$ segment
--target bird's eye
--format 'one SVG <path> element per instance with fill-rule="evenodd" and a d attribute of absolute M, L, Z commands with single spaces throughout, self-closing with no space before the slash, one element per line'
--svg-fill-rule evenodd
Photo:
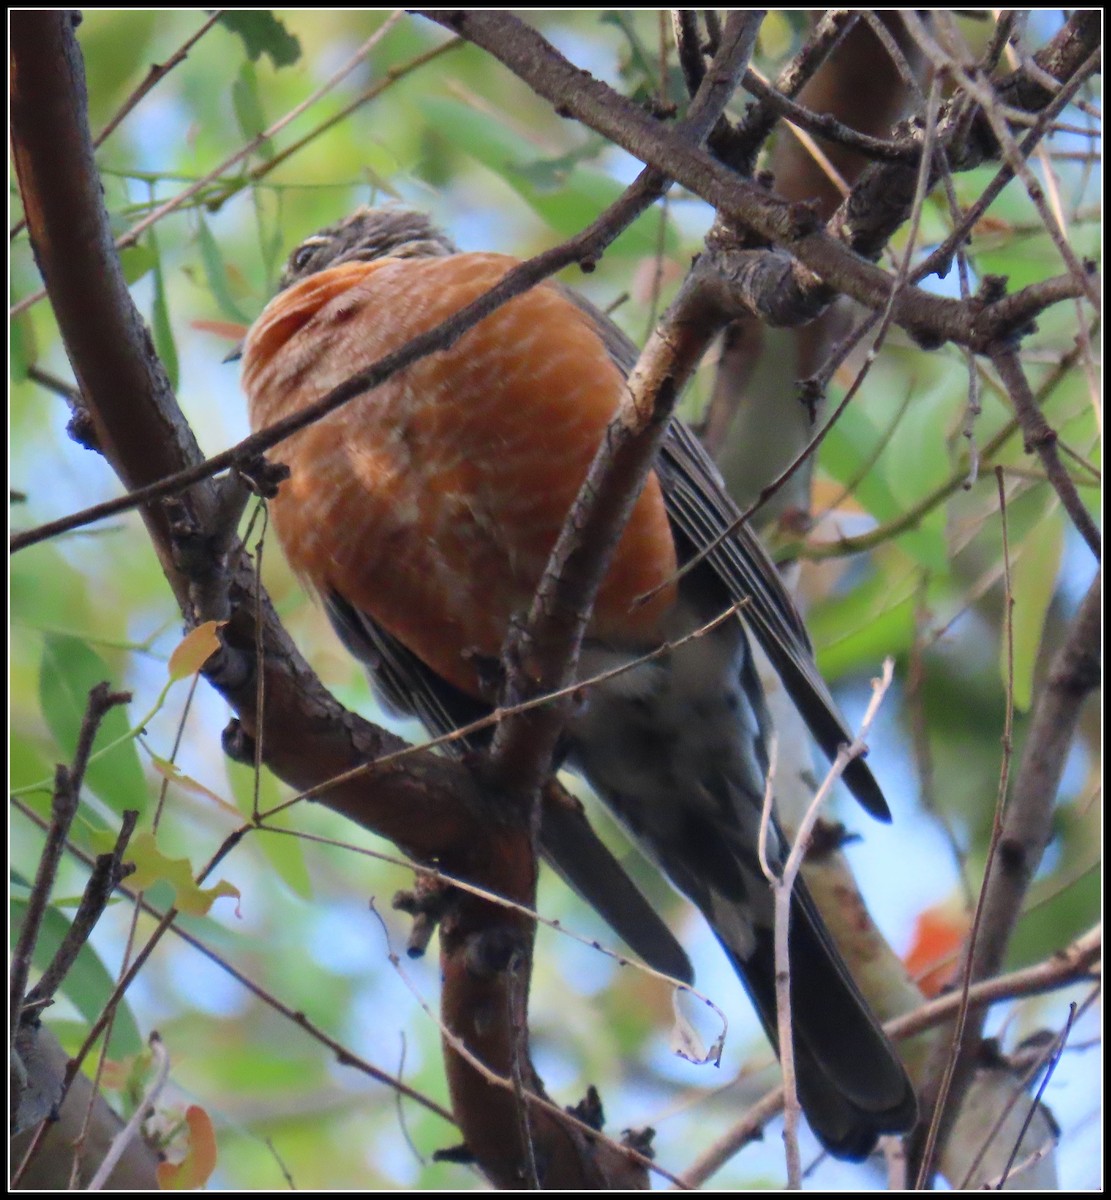
<path fill-rule="evenodd" d="M 312 257 L 314 250 L 318 248 L 316 245 L 308 244 L 303 244 L 296 249 L 291 256 L 290 261 L 291 270 L 298 271 L 307 266 Z"/>

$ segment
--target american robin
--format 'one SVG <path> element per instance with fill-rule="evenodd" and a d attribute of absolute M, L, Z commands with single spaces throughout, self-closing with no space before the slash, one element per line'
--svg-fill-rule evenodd
<path fill-rule="evenodd" d="M 612 323 L 569 289 L 547 282 L 508 302 L 444 350 L 433 353 L 281 444 L 278 454 L 291 470 L 270 511 L 290 566 L 322 597 L 335 626 L 389 703 L 441 733 L 489 709 L 487 661 L 497 659 L 511 617 L 527 609 L 551 550 L 616 407 L 636 349 Z M 567 762 L 581 773 L 662 871 L 705 915 L 749 993 L 769 1038 L 776 1043 L 773 899 L 756 855 L 771 726 L 744 623 L 736 619 L 586 691 L 565 732 Z M 278 293 L 250 329 L 243 348 L 243 379 L 254 429 L 261 429 L 317 400 L 357 371 L 442 321 L 497 283 L 517 260 L 494 253 L 462 253 L 420 213 L 367 208 L 305 240 L 291 255 Z M 680 421 L 672 421 L 655 471 L 638 500 L 597 598 L 579 666 L 582 680 L 678 640 L 737 603 L 820 745 L 829 756 L 850 737 L 817 670 L 802 622 L 764 550 L 743 527 L 676 583 L 675 569 L 729 527 L 738 513 L 701 445 Z M 915 1096 L 899 1060 L 849 975 L 802 882 L 794 890 L 789 937 L 796 1069 L 800 1101 L 822 1145 L 842 1158 L 868 1155 L 880 1133 L 906 1131 L 916 1119 Z M 540 841 L 545 856 L 648 962 L 690 980 L 687 958 L 622 872 L 595 869 L 601 842 L 545 815 Z M 883 796 L 863 760 L 854 761 L 845 780 L 870 813 L 889 820 Z M 785 840 L 775 826 L 768 847 L 773 862 L 785 858 Z"/>

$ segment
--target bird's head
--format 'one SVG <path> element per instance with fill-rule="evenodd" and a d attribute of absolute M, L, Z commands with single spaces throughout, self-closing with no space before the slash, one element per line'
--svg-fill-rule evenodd
<path fill-rule="evenodd" d="M 449 255 L 457 252 L 457 248 L 425 213 L 390 206 L 376 208 L 362 207 L 346 218 L 306 238 L 291 253 L 280 280 L 281 291 L 319 271 L 353 261 L 370 261 L 385 257 L 421 257 Z"/>

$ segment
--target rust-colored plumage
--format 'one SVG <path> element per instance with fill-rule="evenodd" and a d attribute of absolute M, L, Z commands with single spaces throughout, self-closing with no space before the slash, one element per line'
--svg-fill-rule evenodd
<path fill-rule="evenodd" d="M 292 475 L 271 508 L 290 565 L 320 590 L 336 592 L 380 624 L 445 679 L 477 697 L 476 655 L 497 658 L 511 615 L 527 609 L 545 563 L 620 397 L 623 379 L 584 314 L 553 287 L 541 286 L 512 301 L 469 332 L 447 353 L 433 354 L 285 442 L 280 452 Z M 515 261 L 499 254 L 347 262 L 298 282 L 280 294 L 252 328 L 243 349 L 243 378 L 255 427 L 263 427 L 321 398 L 352 373 L 352 363 L 370 363 L 441 322 L 497 283 Z M 658 481 L 653 477 L 634 511 L 597 600 L 592 628 L 600 637 L 653 637 L 673 598 L 674 544 Z M 663 584 L 664 589 L 650 603 L 637 606 L 635 598 Z"/>

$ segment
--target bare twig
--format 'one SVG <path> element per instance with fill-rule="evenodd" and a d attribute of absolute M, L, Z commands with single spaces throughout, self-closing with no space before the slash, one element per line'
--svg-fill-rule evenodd
<path fill-rule="evenodd" d="M 708 337 L 689 331 L 685 322 L 688 307 L 705 307 L 689 288 L 671 308 L 662 328 L 649 342 L 629 378 L 628 387 L 561 532 L 539 585 L 521 642 L 528 647 L 530 694 L 565 687 L 572 679 L 580 645 L 597 590 L 608 567 L 610 556 L 654 461 L 673 406 Z M 696 145 L 706 138 L 733 92 L 754 47 L 759 22 L 752 13 L 732 14 L 727 19 L 721 45 L 683 122 L 679 122 L 678 134 Z M 563 716 L 551 708 L 537 717 L 509 718 L 499 724 L 491 752 L 491 766 L 505 785 L 510 776 L 531 793 L 548 769 Z"/>
<path fill-rule="evenodd" d="M 486 49 L 562 111 L 573 116 L 643 160 L 659 164 L 661 169 L 715 206 L 727 220 L 775 244 L 788 246 L 797 262 L 795 272 L 800 298 L 812 302 L 812 294 L 825 295 L 827 304 L 833 292 L 840 292 L 873 309 L 882 309 L 890 299 L 891 281 L 887 273 L 867 262 L 828 233 L 818 228 L 812 213 L 782 203 L 755 184 L 748 183 L 706 153 L 655 122 L 624 97 L 566 62 L 538 33 L 504 14 L 456 10 L 427 14 Z M 981 348 L 995 315 L 990 304 L 973 314 L 965 303 L 929 294 L 917 288 L 906 288 L 895 303 L 895 321 L 919 333 L 929 329 L 931 337 Z M 1070 278 L 1066 296 L 1070 299 L 1081 285 Z"/>
<path fill-rule="evenodd" d="M 920 1190 L 930 1177 L 937 1148 L 955 1118 L 972 1070 L 972 1036 L 965 1036 L 968 1013 L 967 997 L 970 986 L 974 982 L 973 965 L 977 938 L 983 922 L 986 886 L 982 886 L 978 895 L 960 977 L 962 999 L 942 1076 L 929 1100 L 930 1106 L 927 1110 L 929 1121 L 917 1170 L 917 1186 Z M 1002 836 L 1003 810 L 1008 788 L 1013 740 L 1014 687 L 1013 596 L 1011 586 L 1006 497 L 1002 472 L 996 469 L 999 500 L 1005 588 L 1004 611 L 1004 631 L 1006 674 L 1006 709 L 1002 739 L 1002 761 L 992 829 L 984 875 L 985 883 L 990 876 Z"/>
<path fill-rule="evenodd" d="M 1002 344 L 995 349 L 991 357 L 1005 387 L 1023 431 L 1025 448 L 1038 454 L 1049 480 L 1077 529 L 1098 561 L 1101 556 L 1101 538 L 1095 523 L 1076 490 L 1057 453 L 1057 435 L 1049 425 L 1036 403 L 1014 345 Z"/>
<path fill-rule="evenodd" d="M 28 900 L 24 919 L 12 958 L 10 981 L 10 1036 L 14 1038 L 19 1023 L 33 951 L 49 899 L 69 828 L 77 812 L 80 791 L 94 740 L 103 719 L 112 708 L 130 701 L 130 694 L 110 692 L 108 684 L 103 682 L 90 691 L 71 766 L 58 766 L 56 770 L 51 824 Z"/>
<path fill-rule="evenodd" d="M 706 636 L 737 615 L 740 606 L 732 605 L 703 625 L 678 639 L 665 642 L 641 655 L 599 673 L 572 682 L 557 690 L 527 698 L 510 705 L 496 707 L 489 714 L 436 737 L 404 747 L 373 759 L 340 775 L 323 781 L 259 813 L 258 820 L 265 820 L 301 801 L 318 798 L 329 789 L 395 765 L 409 756 L 471 738 L 475 734 L 494 727 L 505 720 L 569 698 L 583 691 L 607 682 L 658 658 L 666 656 L 691 641 Z"/>
<path fill-rule="evenodd" d="M 363 90 L 357 97 L 334 114 L 321 122 L 298 140 L 259 163 L 241 177 L 230 182 L 221 191 L 205 196 L 205 207 L 214 212 L 243 189 L 259 183 L 277 168 L 329 130 L 349 117 L 360 108 L 373 100 L 404 77 L 444 54 L 464 44 L 461 38 L 455 37 L 447 40 L 416 56 L 407 62 L 388 68 L 383 77 Z"/>
<path fill-rule="evenodd" d="M 749 171 L 759 149 L 770 134 L 778 117 L 793 110 L 796 117 L 802 116 L 792 101 L 850 31 L 858 19 L 858 15 L 850 10 L 831 9 L 823 13 L 807 41 L 793 58 L 780 72 L 773 85 L 768 85 L 753 69 L 746 73 L 744 84 L 759 99 L 739 124 L 734 135 L 734 144 L 743 154 L 742 162 L 747 162 Z M 784 107 L 784 100 L 790 108 Z"/>
<path fill-rule="evenodd" d="M 918 15 L 908 10 L 903 15 L 904 21 L 921 48 L 931 59 L 939 70 L 949 73 L 972 99 L 978 103 L 998 141 L 1005 163 L 1023 183 L 1031 200 L 1041 216 L 1046 230 L 1084 294 L 1098 311 L 1101 297 L 1089 274 L 1068 243 L 1066 235 L 1045 205 L 1044 192 L 1028 165 L 1022 149 L 1015 140 L 1001 111 L 997 93 L 986 81 L 972 75 L 950 54 L 941 48 L 929 34 Z"/>
<path fill-rule="evenodd" d="M 774 883 L 775 925 L 774 937 L 775 949 L 778 1038 L 786 1090 L 794 1091 L 794 1047 L 791 1026 L 789 936 L 791 896 L 823 804 L 851 761 L 867 751 L 866 739 L 885 695 L 893 679 L 894 663 L 891 658 L 884 661 L 882 677 L 873 681 L 873 695 L 853 743 L 841 747 L 799 825 L 792 847 L 779 877 Z M 785 1143 L 787 1156 L 788 1188 L 801 1188 L 801 1160 L 799 1156 L 797 1125 L 801 1111 L 795 1095 L 785 1109 Z"/>
<path fill-rule="evenodd" d="M 170 1057 L 158 1033 L 154 1032 L 150 1035 L 149 1043 L 155 1063 L 155 1075 L 128 1122 L 114 1139 L 88 1186 L 90 1191 L 97 1191 L 104 1188 L 112 1172 L 130 1143 L 139 1136 L 142 1123 L 153 1109 L 168 1079 L 170 1064 Z"/>
<path fill-rule="evenodd" d="M 27 994 L 27 1004 L 36 1006 L 50 1001 L 84 946 L 120 880 L 126 876 L 130 868 L 125 869 L 122 857 L 138 818 L 138 811 L 126 810 L 122 815 L 121 826 L 113 851 L 97 857 L 75 914 L 51 962 L 36 984 Z"/>
<path fill-rule="evenodd" d="M 692 98 L 696 93 L 705 74 L 705 66 L 699 41 L 699 34 L 697 14 L 694 10 L 680 9 L 672 9 L 671 15 L 674 37 L 678 53 L 678 58 L 688 93 Z"/>
<path fill-rule="evenodd" d="M 1013 177 L 1013 170 L 1006 162 L 964 213 L 963 217 L 938 247 L 917 266 L 914 276 L 916 280 L 937 272 L 944 273 L 943 269 L 960 246 L 968 237 L 1006 185 Z M 1101 47 L 1096 47 L 1062 85 L 1047 106 L 1039 113 L 1030 130 L 1019 146 L 1020 155 L 1029 156 L 1051 128 L 1056 115 L 1074 101 L 1075 94 L 1098 68 L 1101 61 Z"/>
<path fill-rule="evenodd" d="M 131 92 L 95 138 L 93 144 L 98 148 L 151 91 L 187 57 L 190 50 L 223 17 L 223 9 L 212 12 L 196 31 L 191 35 L 163 62 L 152 65 L 143 81 Z"/>
<path fill-rule="evenodd" d="M 452 343 L 488 315 L 554 273 L 575 262 L 593 262 L 607 245 L 659 195 L 667 181 L 657 172 L 646 169 L 615 204 L 578 236 L 513 268 L 494 287 L 438 325 L 354 375 L 317 402 L 220 453 L 130 493 L 13 536 L 10 543 L 13 553 L 69 530 L 186 490 L 192 485 L 229 468 L 249 462 L 298 431 L 318 421 L 353 398 L 376 387 L 416 361 Z"/>
<path fill-rule="evenodd" d="M 223 15 L 222 10 L 216 10 L 165 62 L 151 66 L 146 78 L 125 100 L 94 141 L 94 146 L 99 147 L 126 117 L 157 84 L 187 57 L 189 51 L 213 26 Z M 11 228 L 10 237 L 14 239 L 26 226 L 26 218 L 22 218 Z"/>
<path fill-rule="evenodd" d="M 1064 1029 L 1049 1044 L 1045 1046 L 1026 1070 L 1020 1085 L 1016 1086 L 1009 1103 L 1003 1107 L 991 1131 L 980 1148 L 959 1185 L 959 1190 L 967 1190 L 976 1178 L 982 1163 L 992 1144 L 999 1136 L 1017 1104 L 1026 1097 L 1026 1090 L 1048 1062 L 1048 1067 L 1034 1097 L 1029 1103 L 1026 1117 L 1020 1130 L 1014 1140 L 1010 1155 L 996 1186 L 1000 1188 L 1010 1174 L 1030 1126 L 1039 1109 L 1041 1098 L 1063 1052 L 1076 1015 L 1076 1005 L 1071 1003 Z"/>
<path fill-rule="evenodd" d="M 445 1043 L 489 1084 L 510 1094 L 523 1102 L 523 1107 L 545 1113 L 550 1117 L 591 1142 L 605 1144 L 614 1152 L 644 1170 L 656 1173 L 679 1187 L 685 1186 L 682 1180 L 631 1147 L 614 1141 L 569 1112 L 555 1104 L 543 1094 L 520 1085 L 524 1082 L 514 1076 L 504 1077 L 493 1070 L 435 1013 L 406 972 L 400 958 L 392 949 L 388 948 L 387 955 L 389 962 L 424 1013 L 437 1027 Z M 381 917 L 372 904 L 371 910 L 381 923 Z M 539 1080 L 532 1079 L 531 1087 L 539 1088 Z M 532 1138 L 527 1140 L 531 1148 Z"/>

